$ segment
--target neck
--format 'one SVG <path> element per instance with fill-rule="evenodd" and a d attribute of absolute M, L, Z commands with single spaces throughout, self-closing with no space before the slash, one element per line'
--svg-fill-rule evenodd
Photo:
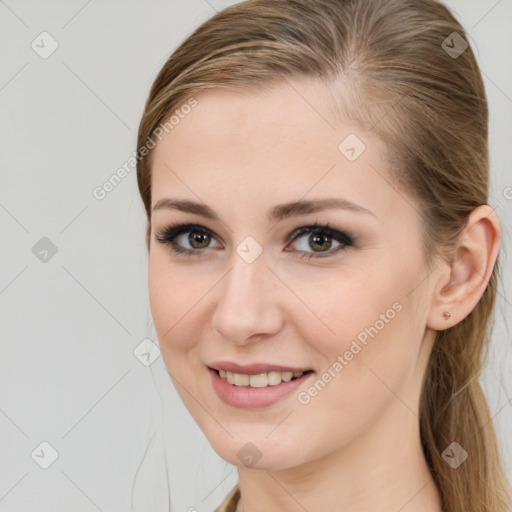
<path fill-rule="evenodd" d="M 263 510 L 270 512 L 303 512 L 307 510 L 337 510 L 345 512 L 359 512 L 371 510 L 382 512 L 441 512 L 442 508 L 439 493 L 425 460 L 421 446 L 417 416 L 396 399 L 384 415 L 370 428 L 339 450 L 296 467 L 278 470 L 239 468 L 239 483 L 242 497 L 236 512 L 257 512 Z"/>

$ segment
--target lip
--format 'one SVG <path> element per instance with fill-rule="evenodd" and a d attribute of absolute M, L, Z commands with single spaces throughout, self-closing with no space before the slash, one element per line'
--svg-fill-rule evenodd
<path fill-rule="evenodd" d="M 311 371 L 311 368 L 299 367 L 291 367 L 266 363 L 253 363 L 249 365 L 240 365 L 236 363 L 228 361 L 219 361 L 208 365 L 208 367 L 214 370 L 222 370 L 229 371 L 234 373 L 254 375 L 271 372 L 271 371 L 288 372 L 302 372 Z"/>
<path fill-rule="evenodd" d="M 214 369 L 208 368 L 211 378 L 214 390 L 222 401 L 231 406 L 241 408 L 259 408 L 268 407 L 288 397 L 315 374 L 313 371 L 307 373 L 296 379 L 273 386 L 268 386 L 264 388 L 252 388 L 248 386 L 235 386 L 222 379 Z M 293 370 L 284 370 L 288 372 Z"/>

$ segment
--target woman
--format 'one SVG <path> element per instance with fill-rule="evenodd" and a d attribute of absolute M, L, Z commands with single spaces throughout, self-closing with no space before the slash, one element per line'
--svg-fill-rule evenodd
<path fill-rule="evenodd" d="M 297 511 L 301 510 L 470 512 L 507 511 L 508 493 L 489 412 L 478 379 L 488 339 L 497 285 L 500 221 L 488 202 L 487 102 L 480 72 L 462 27 L 442 4 L 433 0 L 250 0 L 225 9 L 200 26 L 168 59 L 152 86 L 138 132 L 138 184 L 148 217 L 149 288 L 152 313 L 166 367 L 183 401 L 217 453 L 239 469 L 239 482 L 217 511 Z"/>

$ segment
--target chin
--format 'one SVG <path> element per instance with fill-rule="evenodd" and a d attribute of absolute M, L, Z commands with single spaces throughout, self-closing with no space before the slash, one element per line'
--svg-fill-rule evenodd
<path fill-rule="evenodd" d="M 299 465 L 305 462 L 304 457 L 305 453 L 303 449 L 298 453 L 297 446 L 303 446 L 303 443 L 288 438 L 287 442 L 276 434 L 271 434 L 272 439 L 268 438 L 269 429 L 267 425 L 261 425 L 261 432 L 252 436 L 249 432 L 242 436 L 237 436 L 232 432 L 234 438 L 228 438 L 222 434 L 222 439 L 218 439 L 207 436 L 210 443 L 215 452 L 223 459 L 229 463 L 236 466 L 250 468 L 265 470 L 278 470 L 285 469 Z"/>

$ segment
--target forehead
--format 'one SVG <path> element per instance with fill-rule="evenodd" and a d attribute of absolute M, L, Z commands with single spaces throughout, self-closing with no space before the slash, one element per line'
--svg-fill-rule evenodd
<path fill-rule="evenodd" d="M 336 120 L 323 85 L 313 81 L 284 81 L 265 91 L 242 93 L 224 89 L 208 89 L 193 95 L 198 104 L 193 108 L 184 110 L 174 128 L 164 135 L 154 150 L 152 177 L 152 204 L 169 194 L 175 197 L 200 200 L 210 204 L 265 205 L 271 207 L 273 203 L 296 200 L 306 196 L 339 196 L 368 208 L 378 206 L 383 210 L 392 206 L 393 194 L 384 178 L 388 170 L 385 146 L 376 135 L 365 130 L 355 121 L 340 122 Z"/>
<path fill-rule="evenodd" d="M 339 131 L 322 85 L 311 80 L 297 82 L 283 81 L 273 85 L 264 91 L 252 92 L 237 92 L 230 90 L 217 88 L 204 90 L 194 95 L 197 105 L 173 128 L 169 143 L 169 149 L 179 146 L 184 152 L 191 148 L 195 150 L 189 157 L 200 157 L 208 152 L 215 153 L 220 158 L 220 149 L 225 160 L 233 159 L 242 162 L 274 162 L 279 165 L 282 161 L 294 160 L 306 152 L 316 159 L 324 152 L 326 160 L 333 157 L 337 151 Z"/>

